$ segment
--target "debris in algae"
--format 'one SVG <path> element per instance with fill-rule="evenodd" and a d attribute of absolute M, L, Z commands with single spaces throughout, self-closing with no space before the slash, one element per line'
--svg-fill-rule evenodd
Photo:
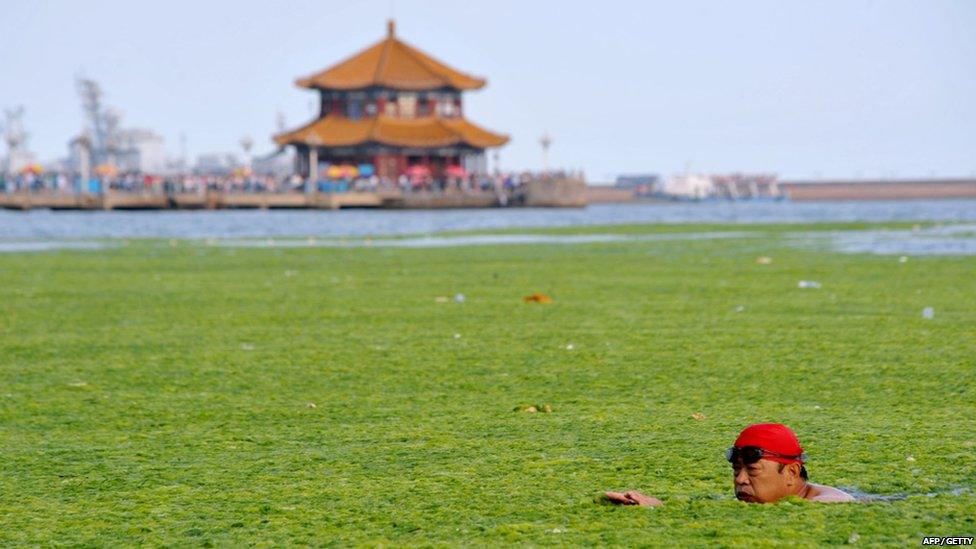
<path fill-rule="evenodd" d="M 535 293 L 523 297 L 523 301 L 526 303 L 531 303 L 548 304 L 553 302 L 553 300 L 550 296 L 540 293 Z"/>

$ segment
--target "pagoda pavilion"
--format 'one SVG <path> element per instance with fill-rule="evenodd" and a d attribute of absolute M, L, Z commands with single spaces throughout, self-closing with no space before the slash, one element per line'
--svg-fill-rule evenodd
<path fill-rule="evenodd" d="M 365 176 L 371 171 L 380 177 L 393 181 L 403 175 L 423 174 L 435 178 L 484 173 L 486 169 L 485 150 L 508 143 L 508 137 L 480 127 L 464 118 L 462 92 L 484 88 L 486 80 L 457 71 L 400 40 L 395 33 L 395 23 L 391 19 L 384 39 L 334 66 L 296 81 L 298 86 L 319 91 L 320 111 L 318 118 L 299 128 L 275 135 L 273 140 L 281 147 L 290 145 L 297 148 L 296 172 L 314 182 L 323 174 L 323 163 L 328 164 L 327 174 L 341 172 L 337 168 L 354 169 Z"/>

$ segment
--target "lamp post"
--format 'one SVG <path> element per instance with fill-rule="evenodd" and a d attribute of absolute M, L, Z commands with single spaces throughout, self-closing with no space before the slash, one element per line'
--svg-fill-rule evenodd
<path fill-rule="evenodd" d="M 245 135 L 239 142 L 240 145 L 244 152 L 244 167 L 248 176 L 252 169 L 252 158 L 250 152 L 254 143 L 253 139 L 249 135 Z"/>
<path fill-rule="evenodd" d="M 543 171 L 544 175 L 548 175 L 549 169 L 549 149 L 552 143 L 552 139 L 547 132 L 540 137 L 539 142 L 542 147 L 543 151 Z"/>

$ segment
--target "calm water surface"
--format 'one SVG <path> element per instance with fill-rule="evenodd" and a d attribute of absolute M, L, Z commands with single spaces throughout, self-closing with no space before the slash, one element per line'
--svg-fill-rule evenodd
<path fill-rule="evenodd" d="M 788 202 L 723 202 L 656 204 L 615 204 L 595 205 L 582 209 L 499 209 L 414 211 L 362 210 L 323 211 L 311 210 L 262 211 L 258 210 L 106 212 L 0 211 L 0 239 L 147 238 L 220 238 L 382 236 L 509 228 L 562 227 L 641 223 L 778 223 L 923 221 L 946 222 L 976 222 L 976 200 L 792 203 Z"/>

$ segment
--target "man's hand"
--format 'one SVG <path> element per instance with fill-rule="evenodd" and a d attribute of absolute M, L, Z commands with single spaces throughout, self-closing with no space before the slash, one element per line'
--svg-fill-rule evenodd
<path fill-rule="evenodd" d="M 653 506 L 657 506 L 662 505 L 662 501 L 654 497 L 645 495 L 635 491 L 629 491 L 622 493 L 609 491 L 604 493 L 606 497 L 611 503 L 626 505 Z"/>

